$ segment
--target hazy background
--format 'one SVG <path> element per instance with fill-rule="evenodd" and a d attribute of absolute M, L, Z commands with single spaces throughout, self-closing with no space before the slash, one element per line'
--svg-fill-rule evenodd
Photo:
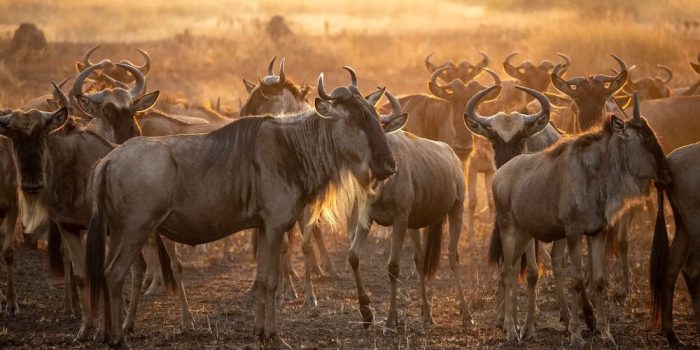
<path fill-rule="evenodd" d="M 104 44 L 92 59 L 129 59 L 139 64 L 141 60 L 134 47 L 144 48 L 152 55 L 153 63 L 148 87 L 160 89 L 167 96 L 184 97 L 197 101 L 221 97 L 224 103 L 237 108 L 239 98 L 245 98 L 240 78 L 252 80 L 264 74 L 267 61 L 273 56 L 287 56 L 287 72 L 298 82 L 314 83 L 320 71 L 325 71 L 331 85 L 346 81 L 341 65 L 352 65 L 358 72 L 365 90 L 382 83 L 397 93 L 425 92 L 428 75 L 422 62 L 426 54 L 434 52 L 433 62 L 441 64 L 448 60 L 478 62 L 478 50 L 485 50 L 491 57 L 490 67 L 501 73 L 503 57 L 514 50 L 520 52 L 513 62 L 529 59 L 538 62 L 545 58 L 556 61 L 555 51 L 568 53 L 574 59 L 569 74 L 595 74 L 617 66 L 608 54 L 614 52 L 631 64 L 639 66 L 632 75 L 656 74 L 655 66 L 659 63 L 672 67 L 676 75 L 671 85 L 685 85 L 697 79 L 687 64 L 700 52 L 700 0 L 641 0 L 635 1 L 565 0 L 556 2 L 537 0 L 458 1 L 454 0 L 422 1 L 321 1 L 168 0 L 142 1 L 72 0 L 0 0 L 0 52 L 4 50 L 12 33 L 20 22 L 34 22 L 45 32 L 51 48 L 43 58 L 0 64 L 0 104 L 17 106 L 31 98 L 50 91 L 49 80 L 61 80 L 75 73 L 74 64 L 84 51 L 97 44 Z M 292 33 L 275 41 L 264 30 L 273 15 L 281 15 Z"/>

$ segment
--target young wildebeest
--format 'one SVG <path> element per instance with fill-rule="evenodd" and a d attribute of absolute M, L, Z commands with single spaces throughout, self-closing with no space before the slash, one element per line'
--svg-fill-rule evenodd
<path fill-rule="evenodd" d="M 258 281 L 255 332 L 262 344 L 288 347 L 277 332 L 275 316 L 275 298 L 280 266 L 280 250 L 285 232 L 293 226 L 306 206 L 313 202 L 334 201 L 343 196 L 360 196 L 396 172 L 396 164 L 384 134 L 402 127 L 406 118 L 397 109 L 390 115 L 378 116 L 373 102 L 385 92 L 381 88 L 368 102 L 353 85 L 337 88 L 328 96 L 316 99 L 314 110 L 283 117 L 253 117 L 243 118 L 209 134 L 185 135 L 131 139 L 102 159 L 95 168 L 91 183 L 93 214 L 88 235 L 87 252 L 92 305 L 96 306 L 100 292 L 105 290 L 108 340 L 111 346 L 125 345 L 121 326 L 121 293 L 125 276 L 148 237 L 156 230 L 169 239 L 191 245 L 207 243 L 246 229 L 259 229 L 261 233 L 257 257 Z M 110 236 L 110 250 L 105 260 L 105 237 L 108 232 Z M 317 88 L 323 92 L 323 74 Z M 340 216 L 344 210 L 336 210 L 336 216 Z"/>
<path fill-rule="evenodd" d="M 497 212 L 496 217 L 503 246 L 504 258 L 501 280 L 506 295 L 510 295 L 516 276 L 513 267 L 533 238 L 547 242 L 566 238 L 573 271 L 571 316 L 568 328 L 571 336 L 571 345 L 580 348 L 582 341 L 579 319 L 580 295 L 584 286 L 580 243 L 583 235 L 591 236 L 592 279 L 597 320 L 596 327 L 605 340 L 614 343 L 607 324 L 604 302 L 604 282 L 605 246 L 607 231 L 631 204 L 642 199 L 649 193 L 651 179 L 663 183 L 671 181 L 662 149 L 652 130 L 636 108 L 630 121 L 624 121 L 613 115 L 600 127 L 558 144 L 541 153 L 520 155 L 510 160 L 496 172 L 493 183 L 493 192 Z M 505 298 L 505 326 L 508 340 L 519 339 L 511 313 L 514 306 L 511 298 Z M 635 93 L 635 103 L 639 102 Z"/>
<path fill-rule="evenodd" d="M 481 99 L 497 86 L 493 86 L 473 96 L 467 105 L 464 120 L 466 125 L 469 130 L 488 139 L 493 147 L 495 164 L 498 169 L 515 156 L 525 153 L 532 153 L 541 151 L 561 139 L 561 133 L 549 123 L 549 114 L 552 106 L 544 95 L 532 89 L 519 86 L 515 87 L 533 96 L 543 108 L 539 113 L 528 115 L 515 112 L 508 114 L 501 112 L 492 116 L 482 116 L 476 112 Z M 534 336 L 534 320 L 536 292 L 535 288 L 539 276 L 534 241 L 526 253 L 527 257 L 528 305 L 525 327 L 521 329 L 521 338 L 528 338 Z M 563 279 L 563 263 L 565 243 L 563 240 L 555 241 L 552 251 L 552 264 L 557 290 L 560 308 L 560 319 L 563 323 L 568 324 L 570 315 L 564 292 Z M 495 223 L 492 238 L 490 258 L 493 263 L 500 263 L 503 257 L 498 227 Z M 503 290 L 499 288 L 499 293 L 497 324 L 502 327 L 504 320 Z M 586 311 L 589 322 L 592 318 L 592 308 L 588 307 Z M 517 313 L 514 308 L 513 317 L 517 320 Z M 516 294 L 514 290 L 510 297 L 515 299 Z"/>
<path fill-rule="evenodd" d="M 650 282 L 652 293 L 653 318 L 657 321 L 661 312 L 661 334 L 667 338 L 670 347 L 686 346 L 676 334 L 673 328 L 673 298 L 678 273 L 682 271 L 689 290 L 695 315 L 696 328 L 700 330 L 700 257 L 698 248 L 700 233 L 700 182 L 697 177 L 700 172 L 700 142 L 677 149 L 668 155 L 667 162 L 673 177 L 673 184 L 665 189 L 672 207 L 676 230 L 673 241 L 669 250 L 668 236 L 663 206 L 663 196 L 664 188 L 658 190 L 659 207 L 650 260 Z"/>
<path fill-rule="evenodd" d="M 391 251 L 387 268 L 391 287 L 390 308 L 384 332 L 395 331 L 398 319 L 397 304 L 397 282 L 400 272 L 399 262 L 401 249 L 407 229 L 415 246 L 414 261 L 419 274 L 421 293 L 423 322 L 427 327 L 434 324 L 430 304 L 426 297 L 425 279 L 433 276 L 437 270 L 440 254 L 443 226 L 447 218 L 450 232 L 449 249 L 449 261 L 457 286 L 463 325 L 471 324 L 471 315 L 463 292 L 457 254 L 458 243 L 461 230 L 465 185 L 461 161 L 447 144 L 418 137 L 409 133 L 397 132 L 386 136 L 392 151 L 398 162 L 397 174 L 379 186 L 367 203 L 360 203 L 348 229 L 356 231 L 348 259 L 354 274 L 358 291 L 358 300 L 365 327 L 369 326 L 373 319 L 373 313 L 369 305 L 370 301 L 359 272 L 359 252 L 370 231 L 372 223 L 392 227 Z M 424 257 L 418 230 L 425 227 L 426 243 Z M 392 95 L 387 95 L 389 102 L 394 110 L 401 108 L 399 103 Z"/>
<path fill-rule="evenodd" d="M 152 107 L 158 99 L 159 90 L 145 94 L 146 81 L 144 75 L 138 68 L 128 64 L 118 63 L 117 67 L 131 73 L 135 80 L 133 89 L 127 90 L 121 88 L 107 89 L 85 95 L 82 89 L 84 80 L 99 66 L 95 65 L 85 68 L 76 79 L 71 90 L 78 107 L 86 114 L 92 117 L 95 131 L 107 140 L 118 144 L 140 135 L 140 129 L 137 123 L 136 114 Z M 194 328 L 194 323 L 187 300 L 182 278 L 182 265 L 173 242 L 155 235 L 153 245 L 158 251 L 162 267 L 165 271 L 165 281 L 167 286 L 178 294 L 181 308 L 181 320 L 180 325 L 182 330 Z M 145 269 L 145 262 L 140 257 L 132 272 L 132 281 L 133 285 L 128 314 L 123 327 L 129 331 L 133 329 L 139 301 L 141 295 L 139 286 L 143 284 Z M 94 164 L 97 159 L 84 159 Z M 62 94 L 59 89 L 56 94 Z"/>

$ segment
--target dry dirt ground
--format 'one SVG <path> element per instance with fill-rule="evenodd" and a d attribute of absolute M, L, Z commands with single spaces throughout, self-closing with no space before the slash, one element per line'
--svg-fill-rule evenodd
<path fill-rule="evenodd" d="M 487 263 L 486 250 L 489 226 L 479 226 L 476 247 L 468 247 L 464 238 L 460 248 L 461 270 L 475 324 L 465 328 L 461 326 L 454 285 L 444 250 L 440 270 L 431 286 L 434 317 L 437 323 L 431 330 L 422 327 L 417 276 L 413 268 L 411 244 L 407 242 L 403 249 L 399 290 L 399 334 L 384 336 L 382 326 L 387 314 L 389 286 L 382 238 L 375 231 L 362 253 L 361 265 L 376 313 L 376 323 L 368 329 L 363 329 L 357 306 L 355 285 L 346 262 L 347 244 L 337 235 L 328 234 L 333 259 L 342 276 L 339 280 L 314 278 L 319 307 L 310 311 L 303 307 L 303 295 L 279 308 L 278 318 L 282 335 L 294 348 L 518 348 L 549 349 L 567 347 L 569 337 L 559 322 L 552 275 L 548 268 L 540 278 L 536 338 L 520 345 L 503 343 L 504 334 L 494 326 L 495 304 L 495 269 Z M 253 321 L 254 301 L 244 293 L 252 280 L 254 271 L 250 256 L 240 248 L 235 248 L 230 259 L 219 260 L 222 252 L 216 251 L 206 256 L 186 253 L 185 282 L 197 330 L 182 333 L 178 331 L 179 311 L 175 298 L 163 292 L 143 299 L 134 332 L 127 337 L 133 348 L 254 348 Z M 17 288 L 21 313 L 17 316 L 0 315 L 0 348 L 11 349 L 66 348 L 93 348 L 97 345 L 90 341 L 78 344 L 70 342 L 79 327 L 79 320 L 62 314 L 62 285 L 51 283 L 47 271 L 47 259 L 44 251 L 18 247 Z M 665 348 L 665 340 L 651 330 L 648 306 L 647 267 L 652 233 L 636 231 L 633 235 L 631 246 L 631 264 L 633 276 L 633 292 L 626 302 L 620 303 L 608 298 L 611 331 L 620 349 Z M 690 343 L 698 344 L 698 335 L 694 330 L 689 298 L 683 282 L 678 283 L 675 312 L 676 328 L 680 337 Z M 586 348 L 597 349 L 603 347 L 600 337 L 584 330 Z M 296 270 L 303 273 L 303 262 L 298 249 L 295 255 Z M 522 321 L 525 288 L 521 286 L 519 301 Z M 302 293 L 302 280 L 296 280 L 297 289 Z M 613 282 L 609 290 L 616 288 L 617 284 Z"/>

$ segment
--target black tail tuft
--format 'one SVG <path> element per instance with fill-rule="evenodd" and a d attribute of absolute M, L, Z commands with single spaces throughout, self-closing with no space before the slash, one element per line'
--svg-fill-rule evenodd
<path fill-rule="evenodd" d="M 429 280 L 433 278 L 439 266 L 441 252 L 441 248 L 443 229 L 444 219 L 443 217 L 440 221 L 428 227 L 426 233 L 426 243 L 424 259 L 424 276 Z"/>
<path fill-rule="evenodd" d="M 501 240 L 499 227 L 497 221 L 494 224 L 489 247 L 489 262 L 492 264 L 500 264 L 503 260 L 503 255 L 502 240 Z"/>
<path fill-rule="evenodd" d="M 57 224 L 53 222 L 50 222 L 48 236 L 47 248 L 49 257 L 49 268 L 50 274 L 53 279 L 59 279 L 63 277 L 65 272 L 64 268 L 62 247 L 62 243 L 59 229 Z M 70 288 L 70 286 L 65 286 L 65 288 Z"/>
<path fill-rule="evenodd" d="M 659 325 L 661 308 L 665 292 L 665 279 L 669 256 L 669 242 L 664 213 L 664 197 L 662 189 L 657 188 L 658 198 L 658 209 L 650 259 L 649 276 L 651 291 L 651 298 L 652 318 L 655 325 Z M 670 200 L 674 215 L 677 225 L 680 224 L 679 217 L 673 204 L 672 200 Z"/>
<path fill-rule="evenodd" d="M 162 237 L 156 233 L 155 236 L 157 250 L 162 273 L 163 281 L 167 290 L 174 294 L 177 290 L 177 286 L 172 269 L 171 259 L 165 246 Z"/>
<path fill-rule="evenodd" d="M 100 291 L 104 291 L 106 296 L 107 294 L 105 283 L 104 269 L 105 253 L 106 248 L 105 243 L 109 228 L 104 216 L 105 189 L 106 185 L 104 180 L 106 165 L 103 168 L 98 166 L 93 174 L 93 191 L 97 191 L 95 192 L 92 199 L 98 203 L 93 203 L 96 207 L 92 214 L 88 229 L 86 248 L 86 271 L 89 288 L 89 309 L 92 314 L 95 315 L 99 304 Z M 109 313 L 108 306 L 110 301 L 105 298 L 105 312 Z"/>

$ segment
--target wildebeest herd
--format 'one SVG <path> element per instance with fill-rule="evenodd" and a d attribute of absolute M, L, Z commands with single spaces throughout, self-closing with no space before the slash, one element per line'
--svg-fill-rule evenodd
<path fill-rule="evenodd" d="M 279 333 L 275 306 L 294 290 L 290 257 L 294 226 L 299 224 L 304 261 L 304 301 L 310 309 L 317 305 L 311 274 L 318 266 L 312 250 L 315 241 L 329 274 L 337 274 L 323 241 L 324 227 L 348 230 L 350 241 L 348 261 L 356 283 L 360 322 L 370 327 L 376 315 L 359 269 L 361 249 L 374 223 L 391 228 L 387 269 L 391 292 L 385 334 L 398 328 L 397 297 L 400 251 L 407 233 L 412 241 L 420 288 L 422 322 L 428 327 L 434 323 L 427 287 L 439 264 L 445 223 L 449 229 L 449 259 L 463 326 L 470 327 L 473 320 L 465 294 L 457 249 L 466 208 L 469 246 L 475 246 L 476 176 L 485 173 L 493 226 L 489 250 L 490 261 L 499 265 L 497 323 L 508 341 L 526 342 L 535 335 L 537 286 L 542 244 L 552 242 L 551 258 L 561 320 L 568 328 L 571 346 L 582 348 L 581 321 L 610 344 L 615 344 L 606 316 L 606 252 L 620 257 L 624 278 L 619 295 L 630 293 L 626 238 L 632 215 L 654 206 L 651 191 L 656 189 L 658 208 L 649 265 L 652 313 L 671 347 L 683 344 L 672 328 L 673 291 L 679 271 L 684 273 L 698 321 L 700 313 L 700 261 L 695 250 L 700 224 L 697 213 L 700 208 L 700 82 L 680 90 L 667 87 L 674 73 L 660 65 L 665 77 L 630 78 L 630 68 L 621 57 L 612 55 L 618 67 L 612 73 L 564 78 L 573 60 L 560 52 L 561 63 L 525 61 L 514 66 L 515 52 L 504 58 L 503 70 L 515 80 L 504 81 L 488 67 L 491 59 L 482 51 L 480 63 L 435 64 L 426 56 L 430 93 L 394 97 L 384 83 L 368 94 L 361 93 L 359 74 L 345 65 L 350 84 L 328 90 L 320 72 L 313 104 L 308 103 L 311 87 L 298 85 L 288 77 L 283 57 L 275 74 L 275 58 L 268 63 L 267 74 L 256 82 L 243 80 L 249 96 L 238 112 L 230 115 L 185 101 L 159 100 L 160 91 L 148 91 L 147 75 L 156 68 L 147 52 L 139 49 L 145 63 L 92 61 L 96 47 L 86 52 L 66 96 L 64 82 L 47 84 L 52 92 L 18 108 L 0 112 L 0 151 L 3 254 L 8 270 L 6 295 L 1 297 L 7 315 L 19 312 L 14 284 L 14 227 L 18 219 L 27 233 L 48 229 L 48 257 L 51 273 L 64 278 L 66 310 L 77 304 L 82 316 L 75 342 L 95 341 L 126 349 L 126 334 L 134 329 L 142 285 L 154 255 L 167 286 L 178 293 L 182 331 L 195 328 L 185 292 L 179 246 L 210 243 L 240 231 L 249 231 L 256 261 L 255 280 L 249 291 L 256 297 L 254 332 L 261 347 L 289 347 Z M 518 322 L 515 293 L 519 272 L 527 276 L 527 307 L 524 325 Z M 669 248 L 664 193 L 670 203 L 677 233 Z M 127 304 L 122 296 L 127 274 L 131 273 L 131 289 Z M 486 72 L 494 82 L 487 87 L 474 79 Z M 571 279 L 567 297 L 565 263 L 568 254 Z M 690 64 L 700 75 L 700 62 Z"/>

